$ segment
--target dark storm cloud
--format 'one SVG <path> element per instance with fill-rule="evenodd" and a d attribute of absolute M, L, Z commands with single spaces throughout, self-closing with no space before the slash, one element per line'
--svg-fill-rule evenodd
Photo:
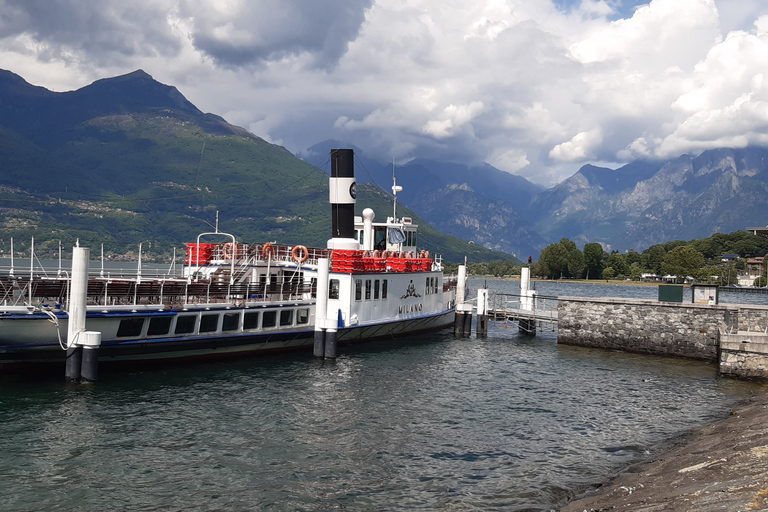
<path fill-rule="evenodd" d="M 113 64 L 125 57 L 167 55 L 177 52 L 180 47 L 178 41 L 170 32 L 167 20 L 167 6 L 162 2 L 135 2 L 120 0 L 100 0 L 96 2 L 65 0 L 0 0 L 0 38 L 28 35 L 46 48 L 42 55 L 52 59 L 66 59 L 68 54 L 84 52 L 94 64 Z"/>
<path fill-rule="evenodd" d="M 374 0 L 261 0 L 237 3 L 228 6 L 214 5 L 196 0 L 182 0 L 179 16 L 190 20 L 193 43 L 197 50 L 211 57 L 221 66 L 230 68 L 299 56 L 309 58 L 305 63 L 313 67 L 332 68 L 344 54 L 349 43 L 355 39 L 365 18 L 365 12 Z"/>

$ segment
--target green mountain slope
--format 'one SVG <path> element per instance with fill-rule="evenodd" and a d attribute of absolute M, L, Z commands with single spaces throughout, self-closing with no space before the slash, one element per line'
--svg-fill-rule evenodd
<path fill-rule="evenodd" d="M 95 252 L 103 242 L 108 253 L 123 254 L 136 249 L 138 242 L 152 241 L 148 256 L 165 259 L 203 231 L 211 231 L 218 212 L 220 229 L 249 242 L 277 241 L 282 243 L 324 246 L 330 232 L 327 173 L 293 156 L 288 150 L 267 142 L 210 114 L 203 114 L 172 87 L 159 84 L 143 71 L 105 80 L 71 93 L 54 93 L 30 85 L 12 73 L 0 72 L 0 105 L 5 115 L 0 117 L 0 250 L 7 254 L 13 236 L 15 251 L 25 251 L 33 235 L 37 254 L 55 254 L 60 240 L 67 249 L 78 239 Z M 465 253 L 475 262 L 508 257 L 441 234 L 419 219 L 422 236 L 419 245 L 452 261 L 463 260 Z M 357 207 L 373 206 L 383 216 L 392 209 L 391 199 L 378 188 L 361 187 Z"/>

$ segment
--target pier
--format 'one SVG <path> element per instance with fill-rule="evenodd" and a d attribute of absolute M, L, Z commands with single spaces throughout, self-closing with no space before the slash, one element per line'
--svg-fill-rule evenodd
<path fill-rule="evenodd" d="M 759 305 L 683 303 L 644 299 L 540 296 L 521 280 L 521 294 L 514 294 L 483 290 L 478 290 L 478 335 L 486 334 L 488 321 L 503 328 L 517 326 L 521 334 L 535 336 L 537 332 L 556 332 L 558 344 L 694 359 L 715 363 L 721 376 L 768 381 L 768 306 Z"/>

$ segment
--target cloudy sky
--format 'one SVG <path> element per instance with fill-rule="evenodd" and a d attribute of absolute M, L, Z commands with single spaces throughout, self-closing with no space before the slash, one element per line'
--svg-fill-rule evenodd
<path fill-rule="evenodd" d="M 57 91 L 74 90 L 103 77 L 120 75 L 141 68 L 161 82 L 175 86 L 203 111 L 214 113 L 306 158 L 309 146 L 330 138 L 351 142 L 370 156 L 401 163 L 420 157 L 473 164 L 485 162 L 543 185 L 555 184 L 589 162 L 615 167 L 636 158 L 665 158 L 722 146 L 768 145 L 768 2 L 757 0 L 270 0 L 0 0 L 0 67 L 15 72 L 33 84 Z"/>

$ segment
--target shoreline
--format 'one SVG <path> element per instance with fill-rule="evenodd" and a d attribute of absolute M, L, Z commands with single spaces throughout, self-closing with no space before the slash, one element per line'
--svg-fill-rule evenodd
<path fill-rule="evenodd" d="M 697 511 L 701 512 L 768 510 L 768 386 L 759 394 L 740 403 L 726 416 L 693 431 L 660 444 L 659 451 L 648 459 L 631 466 L 605 484 L 591 490 L 586 490 L 561 508 L 561 512 Z"/>
<path fill-rule="evenodd" d="M 597 279 L 557 279 L 553 280 L 547 279 L 535 279 L 531 278 L 531 283 L 538 282 L 565 284 L 599 284 L 614 285 L 637 286 L 657 286 L 661 284 L 667 284 L 669 283 L 638 281 L 611 280 Z M 497 277 L 488 275 L 469 275 L 468 277 L 472 279 L 490 279 L 508 281 L 520 281 L 520 276 Z M 689 289 L 689 285 L 685 284 L 684 287 Z"/>

